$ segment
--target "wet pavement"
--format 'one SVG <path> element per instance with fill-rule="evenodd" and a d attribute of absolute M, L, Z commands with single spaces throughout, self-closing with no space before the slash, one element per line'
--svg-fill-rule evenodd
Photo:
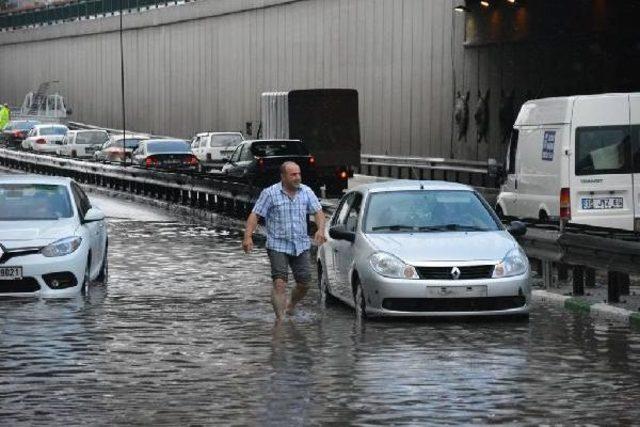
<path fill-rule="evenodd" d="M 107 286 L 94 285 L 88 295 L 70 300 L 0 300 L 0 419 L 3 425 L 111 425 L 116 424 L 177 425 L 309 425 L 346 423 L 361 425 L 532 424 L 635 424 L 640 416 L 640 333 L 616 323 L 608 323 L 552 306 L 535 305 L 529 321 L 480 320 L 412 321 L 403 320 L 357 323 L 350 309 L 340 306 L 321 309 L 313 288 L 295 316 L 276 327 L 269 299 L 268 261 L 263 247 L 246 256 L 240 250 L 240 231 L 227 224 L 209 227 L 182 223 L 163 213 L 131 204 L 97 199 L 110 217 L 110 279 Z"/>

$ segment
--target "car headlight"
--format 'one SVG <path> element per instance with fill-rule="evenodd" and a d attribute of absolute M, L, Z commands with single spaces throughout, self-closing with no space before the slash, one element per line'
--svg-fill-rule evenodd
<path fill-rule="evenodd" d="M 370 258 L 370 266 L 380 275 L 391 278 L 418 279 L 419 277 L 414 267 L 405 263 L 395 256 L 385 252 L 375 252 Z"/>
<path fill-rule="evenodd" d="M 528 261 L 526 256 L 522 250 L 518 247 L 516 247 L 507 253 L 507 254 L 501 262 L 495 266 L 492 278 L 501 278 L 515 276 L 523 274 L 527 271 L 528 265 Z"/>
<path fill-rule="evenodd" d="M 82 241 L 82 237 L 69 237 L 57 241 L 52 243 L 44 248 L 39 252 L 46 257 L 54 257 L 67 255 L 72 253 L 77 250 L 80 245 Z"/>

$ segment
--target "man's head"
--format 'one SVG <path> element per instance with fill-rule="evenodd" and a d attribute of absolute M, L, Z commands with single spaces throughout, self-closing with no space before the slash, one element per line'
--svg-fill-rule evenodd
<path fill-rule="evenodd" d="M 299 189 L 301 182 L 301 171 L 299 166 L 295 162 L 287 161 L 282 164 L 280 168 L 281 174 L 281 181 L 283 185 L 286 189 L 292 190 Z"/>

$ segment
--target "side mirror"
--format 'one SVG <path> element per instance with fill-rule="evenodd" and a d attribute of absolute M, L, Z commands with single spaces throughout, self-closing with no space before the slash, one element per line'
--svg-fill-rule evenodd
<path fill-rule="evenodd" d="M 347 231 L 344 225 L 337 225 L 329 228 L 329 234 L 331 238 L 338 240 L 346 240 L 351 242 L 355 242 L 355 233 Z"/>
<path fill-rule="evenodd" d="M 96 208 L 90 208 L 85 215 L 83 221 L 81 222 L 86 223 L 100 221 L 105 219 L 105 215 L 104 214 L 100 209 Z"/>
<path fill-rule="evenodd" d="M 516 237 L 520 237 L 525 235 L 527 230 L 526 224 L 520 221 L 512 221 L 508 227 L 507 226 L 507 230 L 512 236 Z"/>

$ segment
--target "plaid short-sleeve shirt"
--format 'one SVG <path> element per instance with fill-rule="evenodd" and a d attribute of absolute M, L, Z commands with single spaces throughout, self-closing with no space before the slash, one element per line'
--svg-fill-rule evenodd
<path fill-rule="evenodd" d="M 307 186 L 302 184 L 292 199 L 283 189 L 281 181 L 263 190 L 253 208 L 253 212 L 265 219 L 267 231 L 267 239 L 266 248 L 296 256 L 310 248 L 310 241 L 307 231 L 307 218 L 309 214 L 313 214 L 321 210 L 322 206 L 313 191 Z"/>

